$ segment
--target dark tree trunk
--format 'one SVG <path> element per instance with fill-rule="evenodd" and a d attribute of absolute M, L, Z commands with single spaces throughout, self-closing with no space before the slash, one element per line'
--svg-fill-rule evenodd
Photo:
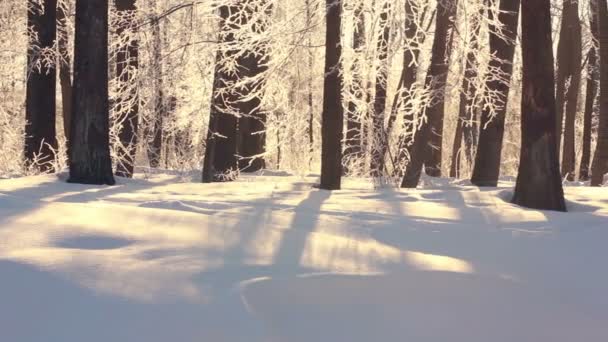
<path fill-rule="evenodd" d="M 147 150 L 150 167 L 157 168 L 161 166 L 164 118 L 165 110 L 162 55 L 162 48 L 161 25 L 160 18 L 155 18 L 152 23 L 153 56 L 154 90 L 156 94 L 154 101 L 154 111 L 151 120 L 151 137 L 150 144 Z"/>
<path fill-rule="evenodd" d="M 561 145 L 561 136 L 563 131 L 564 136 L 562 170 L 562 177 L 567 176 L 568 180 L 573 181 L 575 177 L 575 122 L 578 103 L 578 96 L 581 77 L 582 44 L 581 31 L 581 26 L 578 11 L 578 2 L 570 0 L 563 0 L 563 16 L 557 55 L 557 86 L 556 97 L 557 111 L 556 134 L 558 152 Z M 564 108 L 565 106 L 565 126 L 563 124 Z"/>
<path fill-rule="evenodd" d="M 600 59 L 600 109 L 598 133 L 598 140 L 593 162 L 591 185 L 596 186 L 602 185 L 604 176 L 608 171 L 608 61 L 608 10 L 606 1 L 599 1 L 598 20 L 599 25 Z"/>
<path fill-rule="evenodd" d="M 584 118 L 583 138 L 582 143 L 582 152 L 579 173 L 579 180 L 588 182 L 590 174 L 591 146 L 592 121 L 597 90 L 598 69 L 597 46 L 594 41 L 588 53 L 587 76 L 587 84 L 585 105 Z M 598 5 L 597 0 L 590 0 L 591 15 L 590 16 L 590 25 L 593 38 L 597 41 L 599 38 L 598 15 Z"/>
<path fill-rule="evenodd" d="M 497 55 L 490 62 L 490 72 L 500 72 L 503 80 L 490 77 L 486 84 L 487 91 L 497 94 L 499 107 L 493 109 L 488 106 L 484 106 L 481 115 L 479 138 L 471 182 L 476 185 L 493 187 L 497 186 L 500 170 L 501 157 L 504 133 L 505 119 L 507 109 L 511 79 L 513 70 L 513 63 L 519 18 L 520 0 L 500 0 L 498 21 L 503 25 L 503 31 L 508 40 L 501 39 L 496 33 L 496 28 L 490 28 L 490 50 Z"/>
<path fill-rule="evenodd" d="M 121 146 L 118 152 L 118 163 L 116 173 L 118 176 L 132 178 L 134 171 L 137 142 L 137 133 L 139 121 L 139 96 L 136 82 L 129 75 L 139 68 L 139 42 L 134 36 L 137 24 L 135 15 L 137 9 L 135 4 L 136 0 L 115 0 L 116 9 L 120 18 L 120 23 L 117 29 L 117 34 L 122 43 L 118 49 L 116 63 L 116 71 L 121 91 L 122 97 L 116 100 L 119 102 L 117 110 L 123 116 L 119 119 L 122 124 L 119 134 L 119 138 Z"/>
<path fill-rule="evenodd" d="M 109 114 L 108 91 L 108 0 L 76 0 L 76 11 L 74 67 L 74 85 L 73 110 L 70 141 L 71 141 L 70 158 L 70 178 L 67 182 L 89 184 L 101 184 L 114 185 L 115 181 L 112 172 L 112 166 L 109 143 Z"/>
<path fill-rule="evenodd" d="M 554 63 L 551 35 L 551 23 L 550 0 L 524 0 L 522 4 L 522 44 L 523 66 L 523 84 L 521 109 L 522 121 L 521 125 L 522 139 L 519 170 L 513 199 L 513 203 L 524 207 L 547 210 L 566 211 L 556 144 L 556 107 L 555 96 Z"/>
<path fill-rule="evenodd" d="M 227 105 L 235 101 L 234 94 L 230 93 L 224 99 L 223 89 L 237 80 L 235 74 L 226 72 L 222 64 L 225 58 L 233 56 L 236 52 L 233 47 L 223 50 L 228 46 L 234 43 L 234 35 L 231 31 L 231 25 L 228 21 L 231 15 L 239 10 L 233 6 L 221 6 L 219 10 L 220 16 L 220 27 L 219 42 L 223 45 L 217 53 L 211 103 L 209 124 L 203 168 L 202 182 L 206 183 L 226 179 L 223 175 L 238 169 L 237 156 L 238 152 L 237 141 L 237 117 L 228 111 Z"/>
<path fill-rule="evenodd" d="M 363 10 L 363 2 L 355 9 L 355 17 L 356 23 L 353 35 L 353 48 L 354 52 L 357 57 L 350 71 L 352 76 L 352 83 L 350 91 L 351 95 L 357 98 L 367 98 L 367 91 L 363 76 L 360 70 L 362 64 L 360 56 L 363 52 L 366 43 L 365 14 Z M 356 160 L 362 158 L 362 129 L 361 116 L 359 112 L 357 102 L 350 100 L 348 104 L 346 127 L 346 136 L 344 152 L 344 157 L 352 160 Z M 344 172 L 346 173 L 349 171 L 345 167 Z"/>
<path fill-rule="evenodd" d="M 382 176 L 384 168 L 384 154 L 386 150 L 385 126 L 384 127 L 388 79 L 388 50 L 391 33 L 391 25 L 389 21 L 390 13 L 390 7 L 389 2 L 386 2 L 381 14 L 379 25 L 382 29 L 377 48 L 378 52 L 378 65 L 376 71 L 375 98 L 374 99 L 374 110 L 372 120 L 372 133 L 373 137 L 372 141 L 371 160 L 370 169 L 372 177 L 378 177 Z"/>
<path fill-rule="evenodd" d="M 457 6 L 457 0 L 451 1 L 439 2 L 438 6 L 435 33 L 432 50 L 431 63 L 427 75 L 425 87 L 431 91 L 433 99 L 426 111 L 427 120 L 415 133 L 413 145 L 410 151 L 411 159 L 409 163 L 401 187 L 413 188 L 417 187 L 422 171 L 422 167 L 426 163 L 426 174 L 437 177 L 441 175 L 441 144 L 445 103 L 445 89 L 448 73 L 452 32 Z"/>
<path fill-rule="evenodd" d="M 53 62 L 49 66 L 44 60 L 43 54 L 48 54 L 53 46 L 56 36 L 56 0 L 45 0 L 40 2 L 28 0 L 28 26 L 30 33 L 28 52 L 28 70 L 26 98 L 25 154 L 26 162 L 44 172 L 53 171 L 52 163 L 55 158 L 54 152 L 57 148 L 56 130 L 55 126 L 56 114 L 56 102 L 55 98 L 56 82 L 56 68 Z M 31 164 L 36 161 L 36 165 Z"/>
<path fill-rule="evenodd" d="M 251 81 L 238 92 L 248 95 L 250 98 L 238 101 L 235 105 L 243 116 L 239 120 L 238 127 L 241 145 L 239 149 L 242 159 L 239 160 L 239 168 L 246 172 L 254 172 L 265 168 L 265 161 L 263 155 L 266 151 L 266 127 L 267 115 L 261 107 L 265 83 L 262 74 L 268 70 L 268 46 L 259 46 L 258 51 L 247 51 L 239 60 L 239 76 L 242 80 L 250 77 Z M 265 1 L 250 7 L 247 2 L 243 2 L 245 18 L 243 24 L 248 24 L 251 20 L 256 19 L 253 29 L 255 35 L 264 34 L 268 25 L 267 21 L 271 16 L 272 6 L 267 6 Z"/>
<path fill-rule="evenodd" d="M 475 79 L 478 74 L 477 69 L 479 66 L 476 56 L 480 53 L 477 38 L 481 27 L 480 16 L 473 19 L 472 27 L 471 48 L 467 53 L 460 97 L 458 122 L 457 123 L 451 160 L 450 177 L 455 178 L 460 177 L 461 170 L 462 142 L 464 137 L 465 143 L 465 152 L 467 161 L 470 163 L 471 159 L 471 152 L 474 142 L 473 133 L 475 125 L 474 124 L 476 117 L 475 113 L 477 109 L 475 101 L 476 90 Z M 483 15 L 483 10 L 479 15 Z"/>
<path fill-rule="evenodd" d="M 69 52 L 68 19 L 66 4 L 59 4 L 57 10 L 57 18 L 58 28 L 57 43 L 60 60 L 59 65 L 59 77 L 61 90 L 63 122 L 64 133 L 66 140 L 70 137 L 70 119 L 72 111 L 72 91 L 71 68 L 71 60 Z M 67 146 L 69 151 L 69 140 Z"/>
<path fill-rule="evenodd" d="M 325 72 L 322 119 L 322 149 L 321 188 L 328 190 L 337 190 L 341 188 L 342 165 L 343 114 L 342 99 L 342 90 L 343 82 L 340 70 L 340 64 L 342 51 L 341 42 L 341 22 L 342 0 L 326 0 L 326 43 Z"/>

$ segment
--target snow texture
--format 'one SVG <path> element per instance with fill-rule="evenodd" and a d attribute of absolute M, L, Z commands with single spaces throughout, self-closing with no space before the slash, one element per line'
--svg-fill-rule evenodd
<path fill-rule="evenodd" d="M 93 187 L 64 183 L 65 174 L 0 180 L 0 342 L 82 342 L 291 341 L 534 342 L 608 342 L 608 193 L 605 188 L 565 187 L 570 213 L 527 210 L 508 203 L 513 183 L 505 182 L 498 188 L 480 190 L 463 182 L 436 180 L 417 190 L 373 189 L 368 180 L 347 178 L 343 191 L 329 192 L 313 188 L 315 177 L 301 178 L 282 174 L 247 176 L 234 183 L 206 184 L 183 182 L 180 176 L 162 173 L 135 180 L 120 179 L 117 187 Z"/>

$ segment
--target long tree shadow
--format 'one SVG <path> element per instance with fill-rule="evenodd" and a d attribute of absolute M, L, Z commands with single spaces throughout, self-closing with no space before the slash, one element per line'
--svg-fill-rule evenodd
<path fill-rule="evenodd" d="M 288 267 L 292 267 L 296 268 L 300 266 L 300 261 L 306 247 L 306 243 L 309 236 L 316 229 L 322 207 L 324 202 L 331 197 L 331 192 L 324 190 L 311 191 L 308 198 L 301 202 L 295 209 L 295 215 L 288 230 L 284 232 L 279 246 L 275 256 L 275 264 L 279 264 Z"/>

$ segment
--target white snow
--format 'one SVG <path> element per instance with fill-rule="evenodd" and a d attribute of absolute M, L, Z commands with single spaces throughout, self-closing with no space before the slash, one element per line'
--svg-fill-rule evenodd
<path fill-rule="evenodd" d="M 182 182 L 180 176 L 160 173 L 145 180 L 120 180 L 117 187 L 97 187 L 68 184 L 54 175 L 0 180 L 0 342 L 81 342 L 284 341 L 541 342 L 608 342 L 608 192 L 606 188 L 566 187 L 570 213 L 547 212 L 522 209 L 507 202 L 513 183 L 504 182 L 499 189 L 480 190 L 463 182 L 428 182 L 424 190 L 373 189 L 366 180 L 347 179 L 343 191 L 329 192 L 312 188 L 316 179 L 281 175 L 247 176 L 235 183 L 203 184 Z"/>

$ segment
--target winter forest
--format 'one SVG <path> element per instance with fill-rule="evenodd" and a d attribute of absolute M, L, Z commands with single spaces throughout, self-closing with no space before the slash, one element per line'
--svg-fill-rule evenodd
<path fill-rule="evenodd" d="M 0 0 L 0 340 L 15 341 L 463 341 L 607 341 L 608 275 L 601 271 L 608 237 L 608 2 L 604 0 Z"/>

